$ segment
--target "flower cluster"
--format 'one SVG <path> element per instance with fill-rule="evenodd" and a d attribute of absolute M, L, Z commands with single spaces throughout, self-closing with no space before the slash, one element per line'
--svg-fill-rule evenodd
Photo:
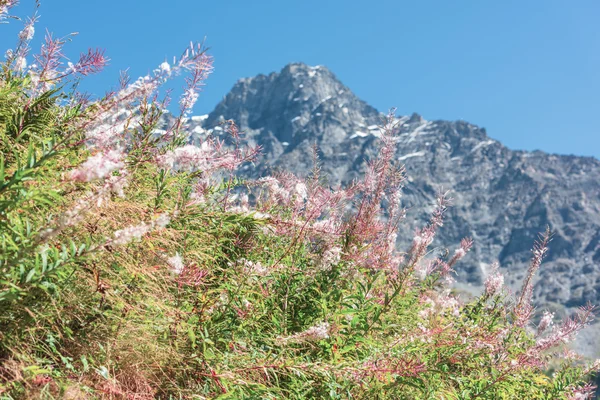
<path fill-rule="evenodd" d="M 498 271 L 499 267 L 497 263 L 492 266 L 492 271 L 486 279 L 484 284 L 485 288 L 485 293 L 489 296 L 493 296 L 501 292 L 502 288 L 504 284 L 504 276 Z"/>
<path fill-rule="evenodd" d="M 1 1 L 0 2 L 0 23 L 8 17 L 8 15 L 10 8 L 11 8 L 17 4 L 17 0 L 3 0 Z"/>
<path fill-rule="evenodd" d="M 177 253 L 173 256 L 166 259 L 167 263 L 171 269 L 174 274 L 178 275 L 182 273 L 184 269 L 185 265 L 182 258 L 179 254 L 180 253 Z"/>
<path fill-rule="evenodd" d="M 332 269 L 332 267 L 339 263 L 341 256 L 342 249 L 336 246 L 336 247 L 327 248 L 321 255 L 318 260 L 317 265 L 318 269 L 322 271 L 328 271 Z"/>
<path fill-rule="evenodd" d="M 71 172 L 71 179 L 76 181 L 89 182 L 98 179 L 104 178 L 110 175 L 113 171 L 118 170 L 124 167 L 123 157 L 124 159 L 124 154 L 116 150 L 109 150 L 107 153 L 101 152 L 89 158 L 75 170 Z"/>
<path fill-rule="evenodd" d="M 312 326 L 304 331 L 295 334 L 281 339 L 281 341 L 286 342 L 298 343 L 309 342 L 316 342 L 327 339 L 330 337 L 329 335 L 331 327 L 328 322 L 321 322 L 313 326 Z"/>
<path fill-rule="evenodd" d="M 241 259 L 237 261 L 242 265 L 244 274 L 248 276 L 265 276 L 269 274 L 269 269 L 260 262 L 259 261 L 255 262 L 245 259 Z"/>
<path fill-rule="evenodd" d="M 139 224 L 130 226 L 120 230 L 115 231 L 113 235 L 113 239 L 108 241 L 108 244 L 116 246 L 126 245 L 132 241 L 141 239 L 145 235 L 155 229 L 160 229 L 164 228 L 169 224 L 170 220 L 169 216 L 166 214 L 162 214 L 149 223 L 145 223 L 143 222 Z"/>

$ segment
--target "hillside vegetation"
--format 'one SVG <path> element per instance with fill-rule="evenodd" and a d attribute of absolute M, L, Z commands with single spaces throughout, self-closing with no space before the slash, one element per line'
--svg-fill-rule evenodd
<path fill-rule="evenodd" d="M 461 300 L 451 291 L 453 268 L 473 245 L 468 237 L 446 250 L 429 248 L 451 202 L 448 193 L 440 193 L 432 209 L 430 221 L 414 234 L 410 248 L 398 250 L 396 232 L 405 215 L 402 205 L 403 169 L 393 157 L 397 128 L 392 114 L 381 122 L 380 151 L 362 178 L 343 188 L 331 188 L 320 173 L 316 149 L 313 172 L 305 178 L 286 173 L 245 182 L 235 177 L 236 168 L 253 161 L 261 149 L 248 147 L 233 121 L 223 123 L 228 138 L 205 137 L 198 146 L 188 145 L 185 124 L 213 62 L 201 45 L 191 45 L 179 59 L 163 63 L 149 75 L 130 82 L 125 78 L 117 89 L 93 101 L 77 92 L 75 82 L 101 70 L 107 61 L 101 51 L 92 50 L 70 63 L 62 56 L 66 39 L 49 36 L 34 59 L 28 46 L 35 33 L 35 17 L 26 21 L 14 47 L 0 67 L 0 399 L 320 399 L 584 399 L 594 390 L 587 380 L 600 363 L 587 364 L 564 346 L 592 320 L 593 307 L 586 307 L 561 322 L 545 311 L 534 325 L 533 279 L 547 251 L 551 233 L 545 231 L 535 245 L 528 273 L 517 296 L 504 289 L 502 275 L 496 270 L 487 279 L 484 292 L 474 299 Z M 170 99 L 159 90 L 167 80 L 182 76 L 186 78 L 179 111 L 166 131 L 156 129 Z M 0 20 L 10 12 L 13 1 L 0 0 Z"/>

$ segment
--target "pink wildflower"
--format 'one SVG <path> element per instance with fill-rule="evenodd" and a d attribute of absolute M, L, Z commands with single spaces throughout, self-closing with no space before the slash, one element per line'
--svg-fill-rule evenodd
<path fill-rule="evenodd" d="M 192 88 L 187 88 L 184 92 L 183 96 L 180 100 L 180 104 L 181 108 L 185 111 L 186 114 L 190 112 L 195 104 L 199 96 L 199 94 Z"/>
<path fill-rule="evenodd" d="M 331 270 L 333 266 L 340 262 L 342 248 L 336 246 L 331 248 L 326 249 L 322 254 L 317 264 L 318 269 L 322 271 L 327 271 Z"/>
<path fill-rule="evenodd" d="M 165 228 L 170 222 L 170 218 L 168 214 L 164 213 L 162 213 L 153 221 L 152 222 L 152 226 L 155 228 Z"/>
<path fill-rule="evenodd" d="M 594 306 L 585 306 L 578 309 L 573 317 L 568 318 L 562 322 L 562 324 L 554 327 L 554 328 L 547 337 L 538 339 L 534 348 L 535 352 L 540 352 L 562 344 L 566 344 L 572 341 L 582 329 L 586 327 L 593 319 Z"/>
<path fill-rule="evenodd" d="M 473 240 L 469 238 L 465 238 L 461 240 L 460 246 L 457 250 L 456 248 L 454 255 L 448 263 L 450 267 L 454 266 L 457 262 L 465 256 L 471 248 L 473 244 Z"/>
<path fill-rule="evenodd" d="M 571 393 L 568 394 L 568 400 L 590 400 L 594 398 L 594 392 L 597 387 L 589 383 L 571 390 Z"/>
<path fill-rule="evenodd" d="M 111 150 L 105 153 L 99 153 L 89 158 L 75 170 L 71 172 L 71 179 L 75 180 L 75 181 L 88 182 L 98 179 L 104 178 L 110 175 L 113 171 L 118 170 L 124 167 L 123 156 L 121 152 L 115 150 Z"/>
<path fill-rule="evenodd" d="M 142 223 L 137 225 L 128 227 L 114 232 L 114 238 L 111 242 L 111 244 L 116 245 L 124 245 L 134 240 L 138 240 L 140 239 L 151 230 L 151 226 L 145 223 Z"/>
<path fill-rule="evenodd" d="M 177 275 L 181 274 L 184 269 L 185 266 L 182 257 L 178 254 L 180 253 L 176 253 L 174 256 L 170 257 L 167 259 L 167 263 L 171 268 L 172 272 L 176 274 Z"/>
<path fill-rule="evenodd" d="M 318 324 L 309 328 L 308 329 L 293 336 L 293 340 L 298 341 L 303 341 L 314 342 L 330 338 L 329 337 L 330 326 L 328 322 L 322 322 Z"/>
<path fill-rule="evenodd" d="M 120 230 L 115 231 L 113 235 L 115 237 L 108 243 L 112 245 L 125 245 L 132 241 L 141 239 L 146 234 L 155 229 L 164 228 L 170 221 L 168 214 L 162 214 L 150 223 L 145 223 L 143 222 L 137 225 L 130 226 Z"/>
<path fill-rule="evenodd" d="M 265 276 L 269 274 L 269 270 L 259 262 L 254 262 L 245 259 L 241 259 L 237 261 L 243 265 L 244 273 L 250 276 Z"/>
<path fill-rule="evenodd" d="M 203 171 L 209 169 L 213 154 L 213 149 L 208 142 L 203 142 L 201 146 L 187 145 L 165 153 L 165 154 L 159 157 L 159 165 L 166 169 L 171 169 L 175 171 L 187 171 L 191 172 L 199 170 Z"/>
<path fill-rule="evenodd" d="M 14 67 L 16 71 L 24 71 L 27 66 L 27 61 L 25 57 L 23 56 L 18 56 L 17 58 L 16 56 L 14 63 Z"/>
<path fill-rule="evenodd" d="M 496 263 L 492 267 L 492 271 L 484 283 L 486 295 L 491 297 L 500 292 L 504 284 L 504 276 L 498 271 L 499 267 Z"/>
<path fill-rule="evenodd" d="M 172 73 L 171 72 L 171 67 L 169 63 L 165 61 L 166 62 L 161 63 L 159 67 L 160 72 L 168 74 Z"/>
<path fill-rule="evenodd" d="M 554 313 L 552 313 L 548 311 L 544 311 L 543 315 L 538 326 L 538 335 L 542 334 L 545 330 L 553 325 Z"/>
<path fill-rule="evenodd" d="M 27 24 L 19 34 L 18 36 L 21 41 L 28 41 L 32 40 L 35 32 L 34 23 L 33 19 L 27 23 Z"/>

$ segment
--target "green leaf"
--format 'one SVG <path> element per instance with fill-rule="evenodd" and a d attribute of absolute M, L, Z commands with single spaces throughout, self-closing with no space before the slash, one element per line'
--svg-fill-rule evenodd
<path fill-rule="evenodd" d="M 25 280 L 26 283 L 29 283 L 35 274 L 37 270 L 33 269 L 27 274 L 27 276 Z"/>

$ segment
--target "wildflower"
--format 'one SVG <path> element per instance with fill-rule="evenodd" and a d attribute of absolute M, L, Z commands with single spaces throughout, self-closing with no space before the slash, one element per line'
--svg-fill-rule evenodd
<path fill-rule="evenodd" d="M 423 240 L 420 234 L 418 234 L 413 237 L 413 246 L 418 247 L 416 246 L 420 246 Z"/>
<path fill-rule="evenodd" d="M 105 178 L 114 171 L 124 167 L 123 159 L 123 155 L 120 151 L 112 150 L 105 153 L 99 153 L 89 158 L 75 170 L 71 172 L 71 179 L 77 181 L 88 182 L 97 179 Z"/>
<path fill-rule="evenodd" d="M 590 400 L 594 398 L 594 392 L 597 387 L 587 382 L 585 385 L 571 389 L 571 393 L 567 397 L 568 400 Z"/>
<path fill-rule="evenodd" d="M 462 248 L 459 248 L 455 250 L 455 257 L 460 258 L 464 257 L 466 255 L 466 251 Z"/>
<path fill-rule="evenodd" d="M 342 249 L 338 246 L 326 249 L 322 254 L 317 265 L 318 269 L 322 271 L 329 271 L 335 265 L 339 263 Z"/>
<path fill-rule="evenodd" d="M 172 272 L 178 275 L 181 274 L 185 266 L 182 257 L 178 254 L 180 253 L 176 253 L 174 256 L 170 257 L 167 259 L 167 263 L 171 268 Z"/>
<path fill-rule="evenodd" d="M 19 34 L 18 36 L 20 40 L 25 41 L 30 41 L 34 36 L 35 30 L 34 26 L 32 22 L 29 22 Z"/>
<path fill-rule="evenodd" d="M 141 224 L 133 226 L 128 227 L 114 232 L 114 238 L 111 242 L 111 244 L 116 245 L 124 245 L 134 240 L 138 240 L 140 239 L 151 230 L 151 226 L 145 223 L 141 223 Z"/>
<path fill-rule="evenodd" d="M 171 67 L 169 63 L 165 61 L 166 62 L 161 63 L 159 67 L 159 70 L 164 73 L 169 74 L 170 74 L 171 70 Z"/>
<path fill-rule="evenodd" d="M 430 297 L 426 296 L 425 297 L 421 299 L 421 302 L 424 307 L 418 314 L 421 318 L 426 319 L 431 315 L 434 313 L 436 304 Z"/>
<path fill-rule="evenodd" d="M 271 215 L 267 213 L 258 212 L 254 212 L 253 215 L 255 219 L 267 219 L 271 218 Z"/>
<path fill-rule="evenodd" d="M 23 56 L 19 56 L 15 58 L 14 65 L 16 71 L 24 71 L 27 66 L 27 61 L 25 57 Z"/>
<path fill-rule="evenodd" d="M 267 276 L 270 271 L 259 262 L 254 262 L 245 259 L 241 259 L 237 261 L 242 264 L 244 269 L 244 273 L 253 276 Z"/>
<path fill-rule="evenodd" d="M 68 62 L 67 65 L 67 67 L 64 73 L 67 74 L 69 74 L 76 73 L 78 68 L 77 67 L 76 65 L 71 62 Z"/>
<path fill-rule="evenodd" d="M 515 306 L 515 312 L 518 316 L 518 323 L 521 327 L 525 325 L 530 317 L 532 308 L 531 301 L 533 293 L 533 277 L 541 264 L 548 251 L 548 245 L 551 240 L 552 235 L 549 226 L 543 234 L 541 234 L 532 251 L 533 256 L 524 281 L 522 286 L 520 295 L 516 305 Z"/>
<path fill-rule="evenodd" d="M 31 69 L 28 71 L 31 82 L 33 86 L 33 87 L 37 87 L 39 85 L 40 81 L 40 77 L 38 73 L 33 69 Z"/>
<path fill-rule="evenodd" d="M 399 209 L 400 209 L 401 204 L 402 192 L 402 188 L 400 187 L 392 193 L 392 195 L 390 199 L 390 209 L 393 211 L 389 212 L 393 215 L 397 214 Z"/>
<path fill-rule="evenodd" d="M 63 213 L 59 218 L 58 223 L 59 227 L 65 227 L 74 225 L 82 221 L 86 212 L 87 212 L 90 207 L 90 202 L 84 199 L 80 199 L 73 207 Z"/>
<path fill-rule="evenodd" d="M 247 194 L 242 194 L 240 197 L 236 194 L 226 199 L 228 207 L 232 203 L 233 206 L 227 208 L 230 212 L 241 213 L 249 213 L 249 198 Z M 239 197 L 239 202 L 238 200 Z"/>
<path fill-rule="evenodd" d="M 388 234 L 387 239 L 387 252 L 390 256 L 391 255 L 393 254 L 396 248 L 397 236 L 397 232 L 393 231 Z"/>
<path fill-rule="evenodd" d="M 538 326 L 538 335 L 544 332 L 547 328 L 552 326 L 553 324 L 554 313 L 549 312 L 545 310 Z"/>
<path fill-rule="evenodd" d="M 0 11 L 0 20 L 2 20 L 2 17 L 8 14 L 9 9 L 13 7 L 17 4 L 18 0 L 5 0 L 1 2 Z"/>
<path fill-rule="evenodd" d="M 161 213 L 152 223 L 153 227 L 157 228 L 165 228 L 170 222 L 170 218 L 168 214 L 164 213 Z"/>
<path fill-rule="evenodd" d="M 159 165 L 163 168 L 178 171 L 182 170 L 191 172 L 199 170 L 202 171 L 209 169 L 211 160 L 212 160 L 214 154 L 213 149 L 207 142 L 203 142 L 200 147 L 192 145 L 187 145 L 168 152 L 158 158 Z"/>
<path fill-rule="evenodd" d="M 314 229 L 319 232 L 325 233 L 329 233 L 336 232 L 339 228 L 337 223 L 336 222 L 336 221 L 331 218 L 327 218 L 316 222 L 313 225 L 313 229 Z"/>
<path fill-rule="evenodd" d="M 484 284 L 485 286 L 485 292 L 487 296 L 493 296 L 499 292 L 500 292 L 504 284 L 504 276 L 498 272 L 498 265 L 494 264 L 492 268 L 492 272 L 487 278 Z"/>
<path fill-rule="evenodd" d="M 197 92 L 192 88 L 187 88 L 184 92 L 183 96 L 180 100 L 180 106 L 183 111 L 184 109 L 184 114 L 190 113 L 195 104 L 199 96 Z"/>
<path fill-rule="evenodd" d="M 315 342 L 329 338 L 330 323 L 326 322 L 322 322 L 313 326 L 302 332 L 296 334 L 288 339 L 295 342 Z"/>
<path fill-rule="evenodd" d="M 123 169 L 120 172 L 120 176 L 111 176 L 107 179 L 105 183 L 105 187 L 112 193 L 113 193 L 119 197 L 124 198 L 125 196 L 124 190 L 128 185 L 128 178 L 127 180 L 128 172 Z"/>
<path fill-rule="evenodd" d="M 8 14 L 8 6 L 7 6 L 3 5 L 5 6 L 0 6 L 0 22 L 6 19 L 6 15 Z"/>
<path fill-rule="evenodd" d="M 416 264 L 414 268 L 414 275 L 417 279 L 421 281 L 425 280 L 430 273 L 431 273 L 430 264 L 421 262 L 417 264 Z"/>
<path fill-rule="evenodd" d="M 590 306 L 584 306 L 577 310 L 574 316 L 564 320 L 560 326 L 555 326 L 548 337 L 543 338 L 539 338 L 536 342 L 535 350 L 539 352 L 561 344 L 566 344 L 572 341 L 582 329 L 586 327 L 593 319 L 593 315 L 594 307 Z"/>
<path fill-rule="evenodd" d="M 170 221 L 168 214 L 164 213 L 161 214 L 155 219 L 149 223 L 145 223 L 143 222 L 137 225 L 131 226 L 117 231 L 113 233 L 114 238 L 108 243 L 115 245 L 124 245 L 134 240 L 139 240 L 146 234 L 153 230 L 164 228 L 167 226 Z"/>
<path fill-rule="evenodd" d="M 305 199 L 308 197 L 308 193 L 306 184 L 302 182 L 300 182 L 295 185 L 295 189 L 300 199 L 304 200 Z"/>
<path fill-rule="evenodd" d="M 459 314 L 459 304 L 458 300 L 454 297 L 449 295 L 441 295 L 437 298 L 436 303 L 439 308 L 444 311 L 450 311 L 451 315 L 458 316 Z"/>

